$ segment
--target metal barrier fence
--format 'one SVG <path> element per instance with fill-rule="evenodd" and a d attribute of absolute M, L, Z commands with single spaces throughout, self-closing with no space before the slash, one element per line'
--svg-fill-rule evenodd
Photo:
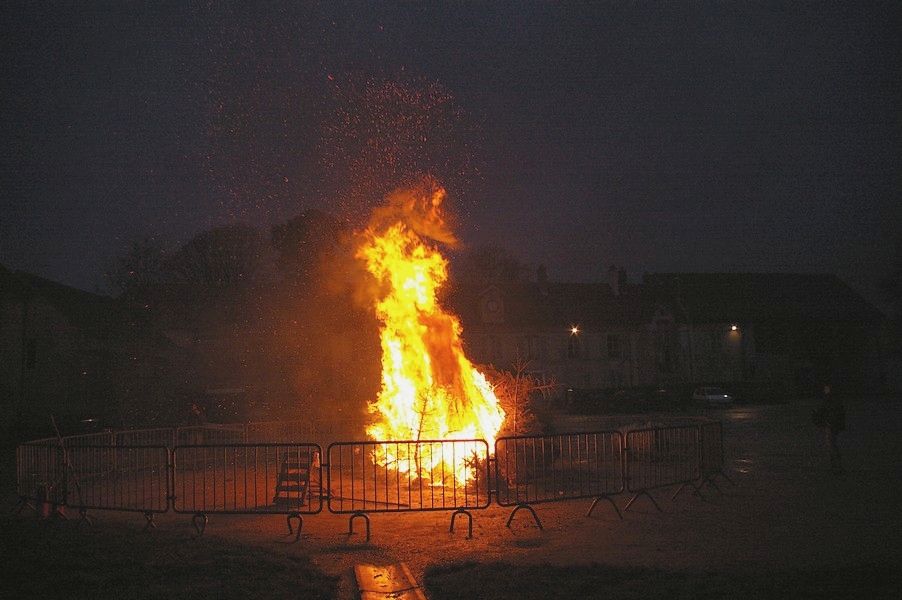
<path fill-rule="evenodd" d="M 102 445 L 133 446 L 161 445 L 171 448 L 177 445 L 214 445 L 248 443 L 273 443 L 312 442 L 318 443 L 323 447 L 334 441 L 359 437 L 365 429 L 364 423 L 357 419 L 330 419 L 254 422 L 231 424 L 215 424 L 209 423 L 186 426 L 114 431 L 108 430 L 86 434 L 47 439 L 57 444 L 61 438 L 66 446 L 87 445 L 98 446 Z"/>
<path fill-rule="evenodd" d="M 176 430 L 173 428 L 149 428 L 147 429 L 120 431 L 115 431 L 113 439 L 116 446 L 163 446 L 167 448 L 173 448 L 176 444 Z"/>
<path fill-rule="evenodd" d="M 231 425 L 205 424 L 201 425 L 178 427 L 176 431 L 176 445 L 207 445 L 240 444 L 246 442 L 246 430 L 243 424 Z"/>
<path fill-rule="evenodd" d="M 463 508 L 485 508 L 489 505 L 488 446 L 484 440 L 430 440 L 416 441 L 338 442 L 329 445 L 328 452 L 329 511 L 335 513 L 372 512 L 395 512 L 411 510 L 451 510 Z"/>
<path fill-rule="evenodd" d="M 623 492 L 622 451 L 622 437 L 620 431 L 562 434 L 558 435 L 503 437 L 497 440 L 495 446 L 497 501 L 500 506 L 516 506 L 508 521 L 508 526 L 519 509 L 529 509 L 538 525 L 538 518 L 530 504 L 582 498 L 595 498 L 588 514 L 591 514 L 599 500 L 606 499 Z M 616 505 L 611 501 L 619 516 Z"/>
<path fill-rule="evenodd" d="M 200 533 L 207 522 L 207 513 L 256 514 L 284 514 L 289 516 L 289 530 L 292 517 L 299 520 L 298 537 L 300 533 L 301 515 L 319 513 L 323 508 L 321 488 L 322 471 L 320 446 L 313 444 L 234 444 L 214 446 L 176 446 L 173 452 L 172 500 L 174 513 L 194 513 L 194 524 Z"/>
<path fill-rule="evenodd" d="M 700 481 L 694 485 L 696 493 L 700 493 L 701 488 L 706 484 L 711 484 L 716 490 L 720 491 L 715 482 L 716 477 L 720 476 L 730 481 L 725 471 L 725 466 L 722 423 L 719 421 L 703 422 L 699 425 L 700 437 Z"/>
<path fill-rule="evenodd" d="M 65 448 L 72 448 L 86 446 L 107 446 L 113 444 L 113 432 L 108 430 L 98 432 L 78 435 L 68 436 L 61 439 Z"/>
<path fill-rule="evenodd" d="M 275 422 L 256 422 L 248 423 L 246 427 L 246 443 L 285 443 L 305 441 L 312 441 L 316 435 L 316 423 L 309 421 L 277 421 Z"/>
<path fill-rule="evenodd" d="M 624 477 L 627 490 L 634 494 L 623 510 L 628 510 L 635 500 L 642 495 L 646 495 L 660 512 L 660 507 L 650 494 L 650 490 L 677 485 L 688 484 L 699 479 L 700 445 L 700 435 L 698 426 L 675 427 L 653 428 L 627 431 L 624 452 Z"/>
<path fill-rule="evenodd" d="M 50 510 L 56 511 L 58 507 L 65 506 L 67 499 L 67 481 L 65 475 L 65 461 L 63 457 L 63 448 L 55 437 L 50 439 L 37 440 L 19 445 L 16 450 L 17 493 L 20 500 L 19 507 L 28 506 L 41 516 L 49 516 Z"/>
<path fill-rule="evenodd" d="M 488 445 L 485 440 L 409 440 L 403 441 L 345 442 L 331 443 L 328 448 L 328 510 L 337 514 L 349 514 L 349 534 L 353 533 L 353 523 L 356 518 L 362 518 L 366 521 L 367 541 L 370 535 L 370 525 L 367 513 L 390 512 L 452 510 L 451 532 L 457 515 L 465 514 L 469 521 L 469 535 L 472 536 L 472 517 L 467 509 L 487 508 L 490 503 Z"/>
<path fill-rule="evenodd" d="M 367 541 L 370 537 L 369 512 L 452 511 L 451 532 L 458 515 L 467 515 L 472 537 L 472 509 L 486 509 L 494 499 L 500 507 L 513 507 L 507 526 L 518 510 L 528 509 L 541 529 L 533 504 L 585 498 L 593 498 L 587 517 L 601 500 L 607 500 L 622 519 L 613 497 L 628 491 L 633 495 L 623 510 L 644 494 L 661 510 L 650 491 L 679 485 L 673 499 L 688 484 L 698 491 L 724 472 L 722 423 L 703 420 L 687 425 L 619 431 L 600 431 L 537 436 L 500 437 L 495 443 L 493 458 L 485 440 L 459 440 L 332 442 L 324 455 L 320 444 L 295 440 L 310 430 L 309 423 L 295 422 L 170 429 L 162 428 L 37 440 L 17 446 L 17 487 L 21 507 L 29 506 L 42 517 L 62 514 L 65 507 L 77 509 L 85 519 L 87 509 L 142 512 L 152 527 L 154 514 L 170 511 L 193 514 L 193 525 L 202 534 L 209 513 L 286 514 L 290 533 L 295 519 L 299 539 L 303 515 L 320 513 L 325 506 L 334 514 L 349 514 L 349 535 L 357 518 L 365 520 Z M 202 437 L 203 444 L 142 443 L 196 438 Z M 282 439 L 268 442 L 245 443 L 269 436 Z M 238 437 L 242 442 L 211 443 Z"/>
<path fill-rule="evenodd" d="M 169 507 L 169 478 L 170 450 L 163 446 L 79 446 L 68 450 L 66 475 L 68 494 L 67 505 L 77 509 L 83 517 L 88 509 L 104 509 L 139 512 L 143 513 L 148 521 L 148 526 L 152 525 L 152 514 L 166 512 Z"/>

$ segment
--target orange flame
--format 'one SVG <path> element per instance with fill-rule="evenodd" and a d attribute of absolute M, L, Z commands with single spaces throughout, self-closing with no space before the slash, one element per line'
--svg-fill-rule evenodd
<path fill-rule="evenodd" d="M 428 179 L 419 186 L 394 192 L 388 199 L 388 204 L 376 210 L 357 253 L 380 286 L 374 305 L 376 314 L 381 323 L 382 367 L 382 387 L 377 399 L 369 408 L 376 418 L 366 431 L 376 441 L 405 440 L 456 440 L 485 439 L 491 449 L 505 415 L 486 378 L 466 359 L 461 338 L 462 328 L 456 317 L 443 311 L 437 299 L 437 293 L 447 278 L 447 262 L 432 242 L 456 243 L 448 229 L 440 207 L 446 192 L 435 180 Z M 425 465 L 415 456 L 390 456 L 384 450 L 377 462 L 429 479 L 437 465 Z M 444 473 L 450 467 L 459 480 L 467 480 L 469 467 L 462 465 L 444 465 Z"/>

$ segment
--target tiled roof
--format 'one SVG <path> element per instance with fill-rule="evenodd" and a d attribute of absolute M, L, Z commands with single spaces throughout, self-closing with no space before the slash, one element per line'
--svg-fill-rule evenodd
<path fill-rule="evenodd" d="M 644 302 L 638 286 L 628 286 L 619 294 L 614 294 L 608 284 L 594 283 L 532 283 L 527 283 L 490 286 L 458 286 L 447 295 L 447 304 L 465 323 L 481 323 L 480 304 L 483 295 L 492 289 L 498 290 L 504 305 L 504 325 L 508 327 L 525 326 L 533 327 L 568 328 L 575 325 L 585 328 L 595 328 L 620 324 L 633 325 L 649 320 L 653 308 Z"/>
<path fill-rule="evenodd" d="M 6 293 L 21 299 L 39 297 L 51 305 L 72 323 L 98 331 L 106 329 L 112 325 L 121 325 L 128 317 L 114 298 L 77 289 L 20 271 L 13 273 L 0 266 L 0 283 Z"/>
<path fill-rule="evenodd" d="M 659 273 L 645 275 L 641 285 L 626 284 L 618 295 L 605 283 L 526 283 L 493 285 L 458 285 L 447 294 L 447 304 L 465 323 L 483 325 L 479 302 L 489 290 L 496 290 L 504 304 L 504 327 L 520 326 L 558 328 L 578 325 L 585 329 L 649 323 L 656 308 L 663 306 L 673 313 L 677 321 L 699 323 L 785 322 L 790 321 L 876 323 L 885 317 L 836 276 L 828 274 L 773 274 L 739 273 L 711 274 Z"/>
<path fill-rule="evenodd" d="M 645 293 L 672 308 L 678 320 L 697 322 L 772 322 L 805 321 L 874 323 L 885 317 L 836 276 L 829 274 L 710 273 L 709 273 L 645 274 L 643 281 Z"/>

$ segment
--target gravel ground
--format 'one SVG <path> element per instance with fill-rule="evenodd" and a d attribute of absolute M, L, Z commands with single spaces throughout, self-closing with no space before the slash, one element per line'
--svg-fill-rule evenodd
<path fill-rule="evenodd" d="M 801 401 L 780 405 L 744 407 L 704 412 L 724 423 L 726 475 L 715 480 L 717 487 L 705 486 L 700 497 L 687 488 L 672 500 L 674 488 L 653 491 L 660 512 L 649 498 L 639 496 L 628 511 L 623 509 L 631 497 L 626 494 L 614 497 L 623 519 L 604 501 L 587 517 L 590 500 L 575 500 L 535 505 L 542 529 L 527 511 L 519 511 L 507 528 L 512 509 L 495 506 L 473 512 L 473 537 L 467 540 L 467 518 L 459 515 L 451 532 L 451 513 L 439 512 L 371 515 L 371 539 L 365 540 L 365 523 L 359 518 L 349 536 L 349 515 L 320 514 L 305 516 L 299 542 L 289 535 L 285 518 L 212 515 L 203 536 L 219 536 L 308 556 L 326 573 L 342 576 L 341 599 L 357 598 L 353 583 L 354 564 L 384 565 L 405 562 L 419 582 L 428 567 L 462 562 L 570 565 L 597 564 L 677 570 L 726 571 L 765 575 L 772 572 L 877 564 L 902 564 L 902 471 L 898 460 L 902 453 L 902 405 L 901 401 L 847 399 L 849 429 L 840 438 L 846 470 L 841 476 L 831 473 L 822 432 L 809 422 L 813 402 Z M 154 519 L 158 528 L 190 528 L 190 516 L 167 513 Z M 141 515 L 93 512 L 94 521 L 127 520 L 139 531 L 145 526 Z"/>
<path fill-rule="evenodd" d="M 902 406 L 899 402 L 847 401 L 849 430 L 840 436 L 846 473 L 837 476 L 830 471 L 823 432 L 810 423 L 811 402 L 734 409 L 709 413 L 723 421 L 727 478 L 716 479 L 717 488 L 704 487 L 700 498 L 685 489 L 672 501 L 673 488 L 652 492 L 661 511 L 647 498 L 639 497 L 627 511 L 622 510 L 630 496 L 615 499 L 623 515 L 622 521 L 608 504 L 600 503 L 588 518 L 589 501 L 573 501 L 535 506 L 544 529 L 540 530 L 527 512 L 519 511 L 509 529 L 505 526 L 511 509 L 494 508 L 474 514 L 474 539 L 466 540 L 462 519 L 451 535 L 448 518 L 442 515 L 386 515 L 372 519 L 372 549 L 360 549 L 345 536 L 317 559 L 327 569 L 337 568 L 350 558 L 379 564 L 381 560 L 406 561 L 418 578 L 428 565 L 470 560 L 569 565 L 593 563 L 673 569 L 730 570 L 753 573 L 881 563 L 902 564 L 902 468 L 898 465 L 902 452 Z M 306 543 L 331 540 L 312 520 Z"/>

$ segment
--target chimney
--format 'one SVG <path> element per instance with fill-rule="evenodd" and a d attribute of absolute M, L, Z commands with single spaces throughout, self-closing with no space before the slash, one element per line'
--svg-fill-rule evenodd
<path fill-rule="evenodd" d="M 538 288 L 541 295 L 548 295 L 547 274 L 547 267 L 543 264 L 538 267 L 537 272 L 537 276 Z"/>
<path fill-rule="evenodd" d="M 621 281 L 620 272 L 615 265 L 611 265 L 608 269 L 608 282 L 611 289 L 614 295 L 617 296 L 620 294 L 620 285 Z"/>

